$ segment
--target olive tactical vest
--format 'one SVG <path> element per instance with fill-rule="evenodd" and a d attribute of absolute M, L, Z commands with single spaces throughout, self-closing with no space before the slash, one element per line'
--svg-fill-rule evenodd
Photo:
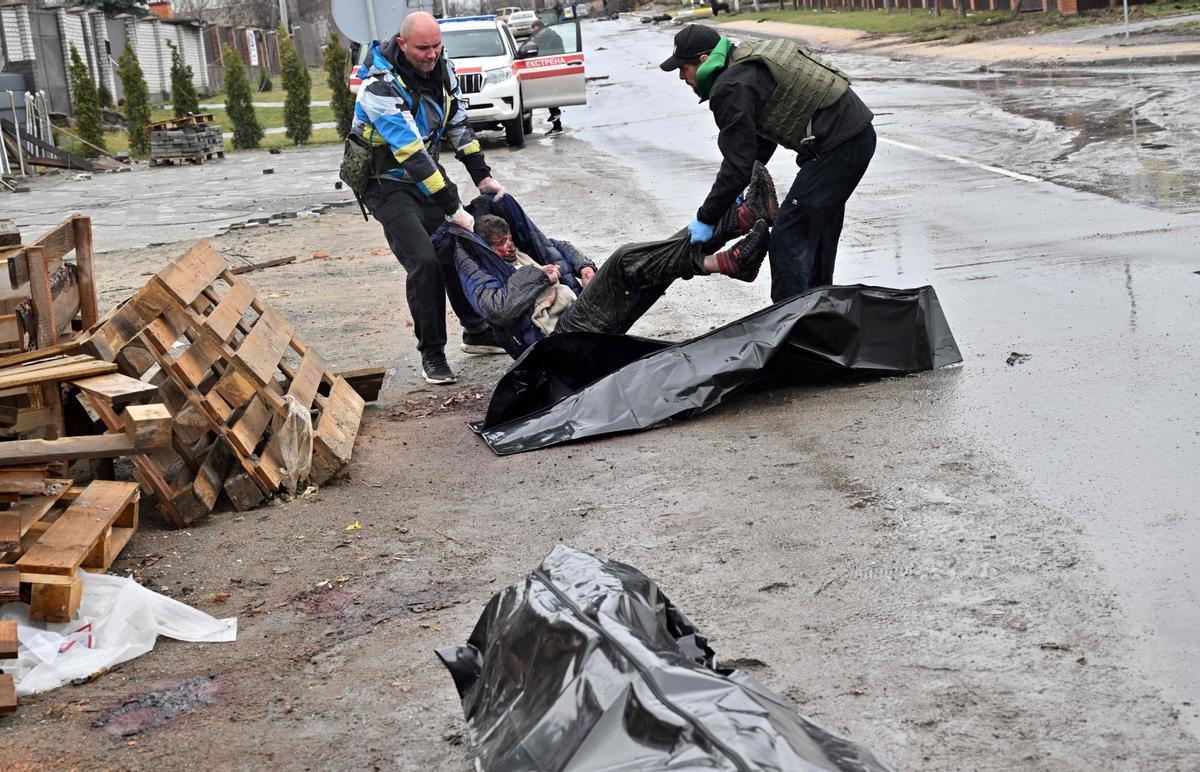
<path fill-rule="evenodd" d="M 794 151 L 803 150 L 802 142 L 810 136 L 812 115 L 818 110 L 830 106 L 844 94 L 851 81 L 845 74 L 791 41 L 777 39 L 753 44 L 745 43 L 736 48 L 731 58 L 731 64 L 749 61 L 761 61 L 767 66 L 776 81 L 776 86 L 759 116 L 758 133 L 765 138 Z"/>

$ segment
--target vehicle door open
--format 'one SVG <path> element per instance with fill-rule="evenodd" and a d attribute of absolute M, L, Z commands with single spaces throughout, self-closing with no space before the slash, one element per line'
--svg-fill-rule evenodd
<path fill-rule="evenodd" d="M 518 60 L 513 64 L 521 85 L 522 99 L 525 109 L 586 104 L 586 88 L 580 24 L 577 20 L 548 25 L 528 39 L 518 50 Z"/>

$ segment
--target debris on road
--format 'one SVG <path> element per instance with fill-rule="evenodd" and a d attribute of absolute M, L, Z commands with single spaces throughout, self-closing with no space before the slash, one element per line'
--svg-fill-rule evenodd
<path fill-rule="evenodd" d="M 1032 358 L 1032 354 L 1021 353 L 1013 351 L 1007 358 L 1006 363 L 1009 367 L 1027 362 Z"/>
<path fill-rule="evenodd" d="M 437 650 L 460 695 L 479 769 L 654 768 L 887 770 L 891 768 L 865 748 L 814 723 L 744 672 L 720 668 L 707 640 L 650 579 L 631 566 L 559 544 L 534 572 L 492 597 L 466 644 Z"/>
<path fill-rule="evenodd" d="M 151 651 L 160 635 L 187 642 L 230 642 L 237 637 L 237 618 L 219 619 L 141 586 L 132 579 L 99 573 L 81 572 L 81 600 L 77 617 L 69 623 L 39 622 L 31 618 L 28 607 L 21 604 L 9 604 L 3 608 L 3 621 L 16 622 L 20 644 L 19 653 L 14 664 L 5 668 L 13 677 L 17 695 L 24 696 L 47 691 L 79 679 L 89 679 L 119 664 Z"/>

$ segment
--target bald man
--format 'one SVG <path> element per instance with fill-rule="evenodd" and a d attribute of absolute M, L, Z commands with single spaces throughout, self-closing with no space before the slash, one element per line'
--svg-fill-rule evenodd
<path fill-rule="evenodd" d="M 449 141 L 480 192 L 500 198 L 505 191 L 493 177 L 470 127 L 452 61 L 444 56 L 439 24 L 429 13 L 415 12 L 406 16 L 396 37 L 385 42 L 373 41 L 358 74 L 362 81 L 357 97 L 352 130 L 374 148 L 374 177 L 362 198 L 366 206 L 382 225 L 390 247 L 406 272 L 406 294 L 426 382 L 446 385 L 457 381 L 443 352 L 447 339 L 445 304 L 447 296 L 464 329 L 462 350 L 472 353 L 503 353 L 485 321 L 477 315 L 465 298 L 453 264 L 438 261 L 430 236 L 443 222 L 450 221 L 470 231 L 474 221 L 463 208 L 456 186 L 448 179 L 438 159 L 441 142 Z"/>

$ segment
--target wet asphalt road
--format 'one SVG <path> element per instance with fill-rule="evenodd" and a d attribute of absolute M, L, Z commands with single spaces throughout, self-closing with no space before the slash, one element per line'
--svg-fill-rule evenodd
<path fill-rule="evenodd" d="M 966 65 L 899 62 L 849 55 L 835 60 L 858 79 L 856 89 L 876 114 L 880 142 L 876 157 L 847 213 L 836 277 L 837 282 L 936 287 L 966 360 L 957 377 L 939 382 L 927 418 L 1010 464 L 1044 502 L 1073 516 L 1083 528 L 1114 586 L 1136 617 L 1130 622 L 1142 647 L 1144 670 L 1172 702 L 1200 698 L 1200 672 L 1189 666 L 1200 654 L 1200 578 L 1192 562 L 1200 547 L 1196 518 L 1200 459 L 1200 387 L 1197 382 L 1200 282 L 1198 115 L 1191 99 L 1200 83 L 1195 67 L 983 74 Z M 583 138 L 627 164 L 680 225 L 692 217 L 719 163 L 712 117 L 683 84 L 655 66 L 670 51 L 670 30 L 621 22 L 588 24 L 590 105 L 568 110 L 567 122 Z M 791 154 L 779 152 L 769 165 L 782 192 L 796 173 Z M 754 290 L 766 301 L 768 285 L 761 277 Z"/>

